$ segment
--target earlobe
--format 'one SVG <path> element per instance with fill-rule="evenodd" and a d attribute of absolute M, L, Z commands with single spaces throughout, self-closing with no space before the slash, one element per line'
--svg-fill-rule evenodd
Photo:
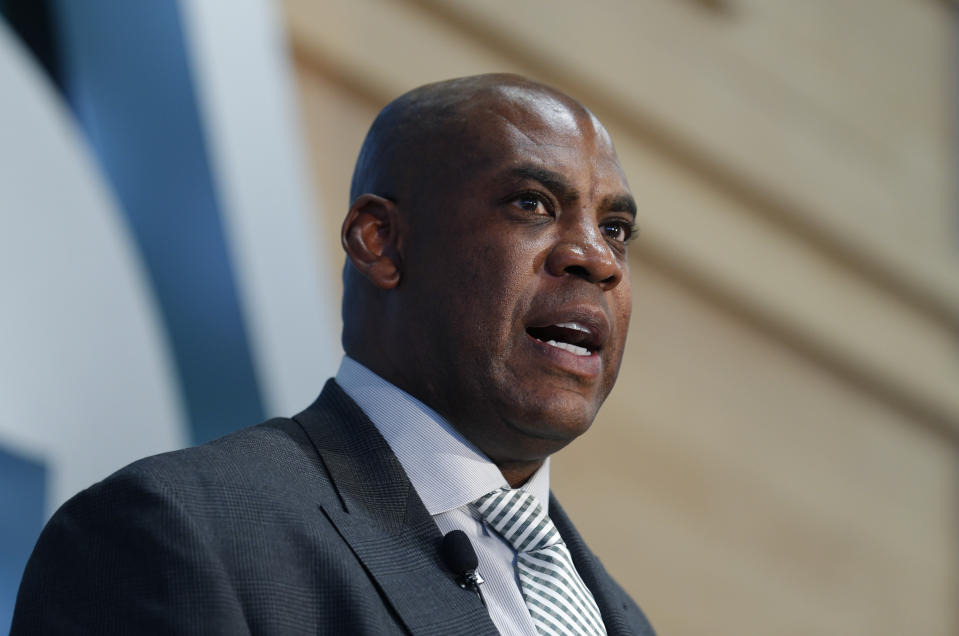
<path fill-rule="evenodd" d="M 354 201 L 344 221 L 341 233 L 341 242 L 354 267 L 376 286 L 386 290 L 395 288 L 400 281 L 401 263 L 399 248 L 400 241 L 399 212 L 394 201 L 372 194 L 363 194 Z"/>

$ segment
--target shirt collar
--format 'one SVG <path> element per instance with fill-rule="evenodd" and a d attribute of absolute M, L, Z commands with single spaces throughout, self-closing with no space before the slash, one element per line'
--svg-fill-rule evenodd
<path fill-rule="evenodd" d="M 509 487 L 499 470 L 493 463 L 434 410 L 349 357 L 344 356 L 335 379 L 337 383 L 361 408 L 380 432 L 400 462 L 429 513 L 434 515 L 461 507 L 496 489 Z M 549 458 L 522 488 L 537 498 L 544 510 L 548 510 L 549 480 Z"/>

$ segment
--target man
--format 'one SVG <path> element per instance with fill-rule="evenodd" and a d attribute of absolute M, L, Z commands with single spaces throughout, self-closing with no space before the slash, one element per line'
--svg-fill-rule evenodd
<path fill-rule="evenodd" d="M 591 554 L 548 489 L 549 456 L 588 429 L 616 378 L 625 342 L 631 303 L 626 246 L 633 231 L 635 207 L 610 139 L 599 121 L 579 103 L 551 88 L 511 75 L 485 75 L 427 85 L 399 97 L 378 115 L 357 160 L 342 238 L 347 257 L 343 306 L 345 360 L 313 406 L 292 419 L 276 419 L 202 446 L 139 461 L 75 497 L 55 515 L 41 537 L 23 579 L 13 622 L 13 633 L 342 633 L 347 634 L 572 633 L 653 634 L 644 616 Z M 441 557 L 443 535 L 461 529 L 477 553 L 482 584 L 461 586 L 466 568 Z"/>

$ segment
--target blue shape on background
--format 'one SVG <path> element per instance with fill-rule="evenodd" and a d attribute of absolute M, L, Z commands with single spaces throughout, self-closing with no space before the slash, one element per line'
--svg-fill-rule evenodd
<path fill-rule="evenodd" d="M 24 567 L 45 521 L 46 479 L 46 468 L 41 464 L 13 453 L 0 446 L 0 633 L 8 633 L 11 623 L 15 598 Z"/>
<path fill-rule="evenodd" d="M 159 309 L 194 442 L 202 442 L 264 419 L 264 410 L 231 263 L 186 48 L 177 2 L 117 2 L 113 0 L 48 0 L 53 39 L 48 53 L 56 53 L 61 84 L 117 201 L 142 262 Z M 22 571 L 45 522 L 47 466 L 12 453 L 0 446 L 0 634 L 8 631 Z"/>
<path fill-rule="evenodd" d="M 59 0 L 54 3 L 65 91 L 117 196 L 144 261 L 163 319 L 195 442 L 202 442 L 265 419 L 263 407 L 227 246 L 176 2 L 117 2 L 113 0 Z"/>

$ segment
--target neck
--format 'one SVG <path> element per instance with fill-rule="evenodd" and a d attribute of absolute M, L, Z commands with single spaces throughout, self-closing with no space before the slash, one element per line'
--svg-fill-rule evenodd
<path fill-rule="evenodd" d="M 497 466 L 507 482 L 513 488 L 517 488 L 526 483 L 529 479 L 543 464 L 544 460 L 539 460 L 534 462 L 517 462 L 497 463 Z"/>

